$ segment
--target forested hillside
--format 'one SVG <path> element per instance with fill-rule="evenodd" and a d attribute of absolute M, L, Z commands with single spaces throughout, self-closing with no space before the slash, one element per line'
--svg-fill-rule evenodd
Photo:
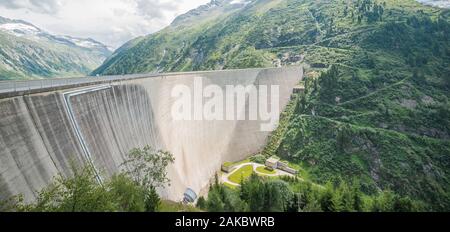
<path fill-rule="evenodd" d="M 332 37 L 306 49 L 309 55 L 305 60 L 314 67 L 328 67 L 327 71 L 310 69 L 307 80 L 307 93 L 301 101 L 278 150 L 278 154 L 301 164 L 312 180 L 322 183 L 328 181 L 339 182 L 341 178 L 350 181 L 354 179 L 359 180 L 365 193 L 374 194 L 381 190 L 390 189 L 401 195 L 422 201 L 428 210 L 448 210 L 450 203 L 449 167 L 450 161 L 450 106 L 448 100 L 449 95 L 450 53 L 450 25 L 448 21 L 448 12 L 427 14 L 425 9 L 408 12 L 406 6 L 400 14 L 388 4 L 374 5 L 367 0 L 360 5 L 344 6 L 337 25 L 347 19 L 358 25 L 364 25 L 368 28 L 363 32 Z M 332 27 L 331 32 L 339 27 Z"/>

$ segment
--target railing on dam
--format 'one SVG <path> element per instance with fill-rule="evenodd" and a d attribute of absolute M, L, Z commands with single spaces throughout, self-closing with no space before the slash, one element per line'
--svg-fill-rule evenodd
<path fill-rule="evenodd" d="M 157 76 L 162 74 L 140 74 L 138 75 L 124 75 L 110 76 L 90 77 L 68 78 L 62 78 L 31 80 L 2 81 L 0 81 L 0 94 L 5 93 L 16 93 L 35 90 L 53 88 L 76 85 L 106 82 L 111 81 L 126 80 L 138 78 Z"/>
<path fill-rule="evenodd" d="M 11 97 L 34 93 L 56 90 L 58 89 L 71 88 L 81 86 L 91 85 L 136 79 L 157 77 L 172 76 L 199 73 L 224 72 L 231 72 L 247 70 L 282 69 L 284 68 L 252 68 L 248 69 L 219 70 L 184 72 L 160 73 L 135 74 L 107 76 L 94 76 L 71 78 L 54 78 L 31 80 L 0 81 L 0 98 Z"/>

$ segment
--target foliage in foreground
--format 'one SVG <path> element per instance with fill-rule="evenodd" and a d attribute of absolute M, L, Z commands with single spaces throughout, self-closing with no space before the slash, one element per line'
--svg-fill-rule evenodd
<path fill-rule="evenodd" d="M 162 202 L 155 189 L 168 183 L 166 168 L 174 160 L 173 155 L 167 152 L 153 150 L 149 145 L 143 149 L 133 149 L 128 156 L 128 160 L 124 164 L 128 169 L 132 171 L 115 175 L 108 181 L 101 184 L 97 181 L 95 169 L 88 165 L 81 168 L 74 166 L 72 169 L 73 175 L 69 178 L 58 176 L 53 183 L 38 193 L 36 201 L 32 203 L 25 203 L 20 196 L 13 198 L 6 202 L 0 203 L 0 211 L 39 212 L 156 212 Z M 153 167 L 159 164 L 158 168 L 148 172 L 148 167 Z"/>
<path fill-rule="evenodd" d="M 197 204 L 199 208 L 212 212 L 364 212 L 408 212 L 421 211 L 422 204 L 407 197 L 401 197 L 390 191 L 384 191 L 372 196 L 368 196 L 362 193 L 358 182 L 349 183 L 342 181 L 336 185 L 329 183 L 324 187 L 301 181 L 295 178 L 288 177 L 280 179 L 267 179 L 254 174 L 247 180 L 243 182 L 241 187 L 235 190 L 226 187 L 216 182 L 211 188 L 207 199 L 200 198 Z"/>
<path fill-rule="evenodd" d="M 126 174 L 133 178 L 136 182 L 143 186 L 150 188 L 157 188 L 162 187 L 169 183 L 170 181 L 167 176 L 167 166 L 175 160 L 173 155 L 169 152 L 160 150 L 156 150 L 150 146 L 146 145 L 143 149 L 139 148 L 132 149 L 128 155 L 127 160 L 121 165 L 128 170 Z"/>

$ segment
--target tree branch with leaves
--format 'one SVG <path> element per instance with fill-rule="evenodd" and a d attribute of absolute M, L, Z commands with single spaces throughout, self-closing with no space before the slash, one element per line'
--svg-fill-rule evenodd
<path fill-rule="evenodd" d="M 166 185 L 170 185 L 170 180 L 167 176 L 167 166 L 175 161 L 174 156 L 169 152 L 155 149 L 148 145 L 143 148 L 136 148 L 131 150 L 127 157 L 126 161 L 121 165 L 128 171 L 124 172 L 142 186 L 149 188 L 158 188 L 163 187 Z"/>

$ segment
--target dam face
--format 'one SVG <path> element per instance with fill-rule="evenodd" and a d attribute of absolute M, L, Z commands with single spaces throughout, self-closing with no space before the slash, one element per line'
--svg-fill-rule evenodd
<path fill-rule="evenodd" d="M 71 175 L 71 163 L 91 163 L 96 169 L 102 179 L 106 179 L 119 172 L 126 155 L 132 148 L 141 148 L 147 145 L 173 153 L 176 161 L 167 169 L 171 182 L 170 186 L 159 190 L 163 198 L 178 201 L 182 200 L 184 191 L 189 187 L 197 192 L 206 187 L 223 162 L 240 160 L 263 150 L 271 131 L 261 131 L 261 120 L 176 120 L 172 116 L 172 107 L 177 100 L 172 95 L 173 89 L 180 84 L 194 89 L 195 80 L 201 80 L 204 85 L 216 85 L 223 89 L 230 85 L 259 85 L 280 86 L 276 97 L 279 101 L 280 111 L 286 106 L 290 99 L 294 87 L 302 78 L 303 71 L 301 67 L 293 67 L 278 69 L 258 69 L 193 73 L 163 74 L 146 78 L 128 79 L 111 83 L 106 82 L 84 87 L 79 87 L 0 99 L 0 200 L 15 195 L 22 194 L 27 202 L 36 199 L 37 192 L 52 182 L 54 177 L 59 174 L 66 177 Z M 252 107 L 247 97 L 243 109 L 236 109 L 242 114 L 248 114 Z"/>

